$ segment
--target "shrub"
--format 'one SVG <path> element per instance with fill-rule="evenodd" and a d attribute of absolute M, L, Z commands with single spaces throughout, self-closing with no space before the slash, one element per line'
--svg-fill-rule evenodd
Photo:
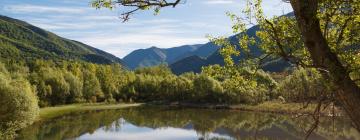
<path fill-rule="evenodd" d="M 282 96 L 287 100 L 285 101 L 295 102 L 299 102 L 316 99 L 320 94 L 325 93 L 323 94 L 328 94 L 332 92 L 331 89 L 330 85 L 327 81 L 327 80 L 323 78 L 319 72 L 314 69 L 305 69 L 301 68 L 296 70 L 292 73 L 292 74 L 288 76 L 282 81 L 281 81 L 277 90 L 278 95 Z"/>
<path fill-rule="evenodd" d="M 261 102 L 261 101 L 263 101 L 258 99 L 262 99 L 263 94 L 260 94 L 263 91 L 259 89 L 258 89 L 255 81 L 249 81 L 240 76 L 236 76 L 229 79 L 227 79 L 223 82 L 223 86 L 225 90 L 226 96 L 227 94 L 227 98 L 226 100 L 231 103 L 236 103 L 253 104 Z M 256 96 L 260 96 L 259 97 L 255 98 Z"/>
<path fill-rule="evenodd" d="M 201 102 L 221 102 L 222 97 L 223 89 L 220 83 L 214 79 L 205 75 L 201 75 L 194 79 L 194 92 L 197 99 Z"/>
<path fill-rule="evenodd" d="M 11 78 L 10 74 L 5 71 L 1 68 L 0 68 L 2 72 L 0 72 L 0 106 L 1 104 L 0 113 L 0 138 L 9 139 L 13 138 L 15 134 L 15 131 L 25 127 L 33 122 L 39 113 L 38 101 L 36 96 L 29 82 L 20 77 Z"/>

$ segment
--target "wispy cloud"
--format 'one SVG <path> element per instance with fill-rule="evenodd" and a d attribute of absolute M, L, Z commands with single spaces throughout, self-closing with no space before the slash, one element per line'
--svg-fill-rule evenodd
<path fill-rule="evenodd" d="M 208 4 L 231 4 L 235 2 L 232 0 L 208 0 L 203 3 Z"/>
<path fill-rule="evenodd" d="M 94 29 L 106 26 L 115 25 L 114 23 L 101 23 L 101 24 L 93 22 L 91 23 L 85 23 L 87 24 L 79 23 L 64 22 L 54 23 L 48 22 L 44 23 L 40 22 L 32 22 L 34 25 L 48 30 L 69 30 L 73 29 L 80 30 L 90 29 Z"/>
<path fill-rule="evenodd" d="M 57 7 L 38 5 L 22 4 L 20 5 L 12 5 L 4 6 L 4 10 L 8 12 L 17 13 L 55 13 L 77 14 L 84 13 L 86 10 L 82 7 L 83 8 L 75 7 L 67 7 L 55 6 Z"/>
<path fill-rule="evenodd" d="M 85 42 L 86 42 L 91 45 L 98 46 L 115 45 L 119 45 L 119 47 L 124 46 L 122 45 L 137 44 L 145 44 L 147 45 L 143 47 L 149 47 L 153 45 L 156 46 L 164 48 L 173 47 L 186 44 L 206 43 L 209 40 L 203 37 L 199 38 L 200 37 L 195 37 L 173 36 L 163 35 L 141 34 L 123 34 L 121 35 L 116 35 L 96 36 L 81 38 L 78 39 Z"/>

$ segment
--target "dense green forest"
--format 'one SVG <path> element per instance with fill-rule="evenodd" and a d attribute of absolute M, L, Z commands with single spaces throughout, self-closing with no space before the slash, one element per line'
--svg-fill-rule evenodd
<path fill-rule="evenodd" d="M 2 79 L 0 83 L 0 102 L 2 106 L 0 113 L 9 115 L 1 116 L 1 123 L 1 136 L 13 136 L 15 131 L 33 122 L 39 112 L 39 107 L 88 102 L 88 103 L 105 102 L 109 103 L 122 102 L 153 102 L 155 101 L 164 103 L 177 102 L 195 103 L 228 104 L 247 104 L 252 105 L 271 100 L 280 100 L 284 102 L 300 102 L 310 98 L 314 98 L 320 93 L 330 93 L 331 89 L 327 85 L 317 71 L 309 69 L 296 69 L 289 75 L 285 74 L 270 74 L 260 70 L 254 70 L 244 67 L 237 67 L 227 68 L 216 65 L 203 68 L 202 74 L 186 73 L 179 76 L 172 73 L 170 69 L 163 65 L 129 71 L 125 69 L 119 64 L 103 65 L 84 62 L 55 61 L 47 60 L 37 60 L 29 63 L 10 61 L 4 60 L 0 65 L 0 75 Z"/>

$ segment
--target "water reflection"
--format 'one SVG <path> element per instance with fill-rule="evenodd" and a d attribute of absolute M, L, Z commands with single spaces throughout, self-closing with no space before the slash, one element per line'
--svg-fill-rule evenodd
<path fill-rule="evenodd" d="M 175 140 L 192 139 L 283 139 L 288 139 L 290 140 L 303 139 L 305 133 L 305 129 L 311 126 L 311 120 L 306 118 L 292 118 L 291 116 L 265 113 L 243 112 L 238 111 L 222 110 L 189 109 L 171 108 L 148 107 L 137 107 L 125 109 L 117 110 L 96 111 L 76 113 L 52 120 L 44 122 L 37 123 L 21 131 L 17 139 L 35 140 L 39 139 L 44 140 L 79 139 L 89 140 L 94 139 L 142 139 L 146 140 L 153 139 Z M 309 139 L 360 139 L 360 135 L 355 129 L 350 126 L 349 120 L 342 118 L 338 118 L 334 120 L 330 118 L 323 118 L 319 127 L 313 135 Z"/>

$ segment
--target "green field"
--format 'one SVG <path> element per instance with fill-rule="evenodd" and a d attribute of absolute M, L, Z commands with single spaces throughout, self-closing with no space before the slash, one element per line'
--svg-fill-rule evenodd
<path fill-rule="evenodd" d="M 94 110 L 100 110 L 119 109 L 129 107 L 133 107 L 143 105 L 140 103 L 136 103 L 132 104 L 75 104 L 59 106 L 42 108 L 40 110 L 40 114 L 38 118 L 37 117 L 37 121 L 45 120 L 61 116 L 69 113 L 81 111 Z"/>

